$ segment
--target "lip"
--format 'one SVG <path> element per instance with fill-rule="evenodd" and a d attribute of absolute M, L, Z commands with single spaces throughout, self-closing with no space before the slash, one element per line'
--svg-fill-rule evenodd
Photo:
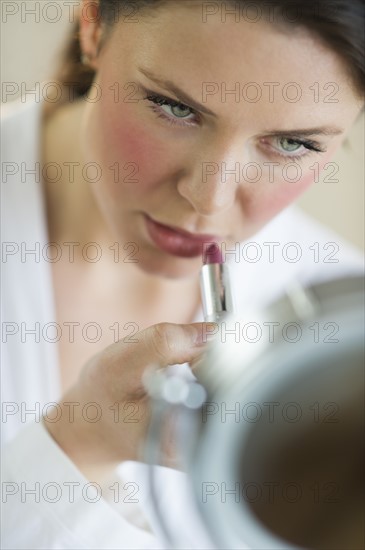
<path fill-rule="evenodd" d="M 202 234 L 196 235 L 175 226 L 170 226 L 157 222 L 145 214 L 144 216 L 147 229 L 149 236 L 157 247 L 170 254 L 180 257 L 193 258 L 202 255 L 204 243 L 208 243 L 217 242 L 221 240 L 217 235 Z"/>

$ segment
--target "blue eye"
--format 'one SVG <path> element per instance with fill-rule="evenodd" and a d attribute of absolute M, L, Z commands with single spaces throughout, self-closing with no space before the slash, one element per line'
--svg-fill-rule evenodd
<path fill-rule="evenodd" d="M 272 136 L 274 142 L 280 146 L 278 147 L 271 145 L 271 149 L 274 155 L 283 158 L 297 160 L 299 161 L 303 158 L 307 156 L 312 152 L 316 152 L 321 153 L 326 152 L 326 149 L 322 148 L 319 143 L 311 140 L 303 140 L 295 138 L 288 136 Z M 269 138 L 264 138 L 264 142 Z M 299 152 L 299 154 L 295 153 Z"/>
<path fill-rule="evenodd" d="M 159 94 L 145 90 L 147 96 L 143 99 L 153 104 L 149 107 L 170 126 L 190 127 L 198 125 L 199 119 L 199 114 L 192 108 L 180 102 Z M 322 153 L 327 151 L 316 142 L 311 140 L 303 140 L 289 136 L 270 136 L 280 147 L 270 146 L 273 156 L 300 161 L 305 157 L 312 152 Z M 263 141 L 267 140 L 269 138 L 264 138 Z M 303 152 L 296 154 L 299 151 Z"/>
<path fill-rule="evenodd" d="M 153 103 L 151 109 L 158 114 L 159 117 L 164 119 L 172 125 L 189 126 L 196 124 L 196 112 L 191 108 L 177 101 L 155 94 L 151 94 L 144 98 L 144 99 Z M 167 107 L 170 111 L 170 115 L 163 107 Z"/>
<path fill-rule="evenodd" d="M 288 138 L 280 138 L 279 142 L 281 146 L 282 146 L 284 151 L 289 152 L 294 152 L 298 151 L 303 144 L 304 143 L 299 142 L 299 141 Z M 287 148 L 283 145 L 285 141 L 288 147 Z"/>

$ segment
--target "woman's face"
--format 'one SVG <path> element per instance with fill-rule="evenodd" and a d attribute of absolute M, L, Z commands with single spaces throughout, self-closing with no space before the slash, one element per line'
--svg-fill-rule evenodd
<path fill-rule="evenodd" d="M 121 244 L 133 242 L 139 247 L 138 266 L 146 272 L 170 278 L 191 276 L 200 269 L 203 242 L 225 242 L 227 250 L 237 242 L 248 239 L 313 183 L 318 173 L 336 152 L 363 105 L 351 86 L 340 58 L 303 30 L 285 33 L 262 21 L 251 23 L 241 16 L 227 15 L 225 23 L 223 9 L 205 17 L 201 3 L 167 3 L 152 18 L 139 13 L 131 20 L 121 18 L 103 47 L 96 62 L 97 74 L 90 96 L 96 100 L 87 104 L 82 131 L 83 151 L 86 162 L 98 162 L 103 177 L 91 187 L 108 226 Z M 84 51 L 96 46 L 92 24 L 83 22 L 81 30 Z M 324 208 L 330 207 L 330 189 L 327 203 Z"/>

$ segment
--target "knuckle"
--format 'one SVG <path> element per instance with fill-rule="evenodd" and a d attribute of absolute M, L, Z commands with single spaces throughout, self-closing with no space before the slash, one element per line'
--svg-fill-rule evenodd
<path fill-rule="evenodd" d="M 159 360 L 164 361 L 172 354 L 173 354 L 176 346 L 175 345 L 173 336 L 171 328 L 168 323 L 161 323 L 154 326 L 151 334 L 150 343 L 154 354 Z"/>

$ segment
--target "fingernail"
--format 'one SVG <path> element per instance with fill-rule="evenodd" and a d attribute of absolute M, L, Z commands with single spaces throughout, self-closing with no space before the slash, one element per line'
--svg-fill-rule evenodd
<path fill-rule="evenodd" d="M 206 344 L 214 339 L 216 334 L 217 334 L 219 329 L 219 325 L 216 323 L 212 323 L 208 322 L 210 323 L 204 323 L 197 331 L 197 336 L 195 341 L 196 345 L 202 345 Z"/>

